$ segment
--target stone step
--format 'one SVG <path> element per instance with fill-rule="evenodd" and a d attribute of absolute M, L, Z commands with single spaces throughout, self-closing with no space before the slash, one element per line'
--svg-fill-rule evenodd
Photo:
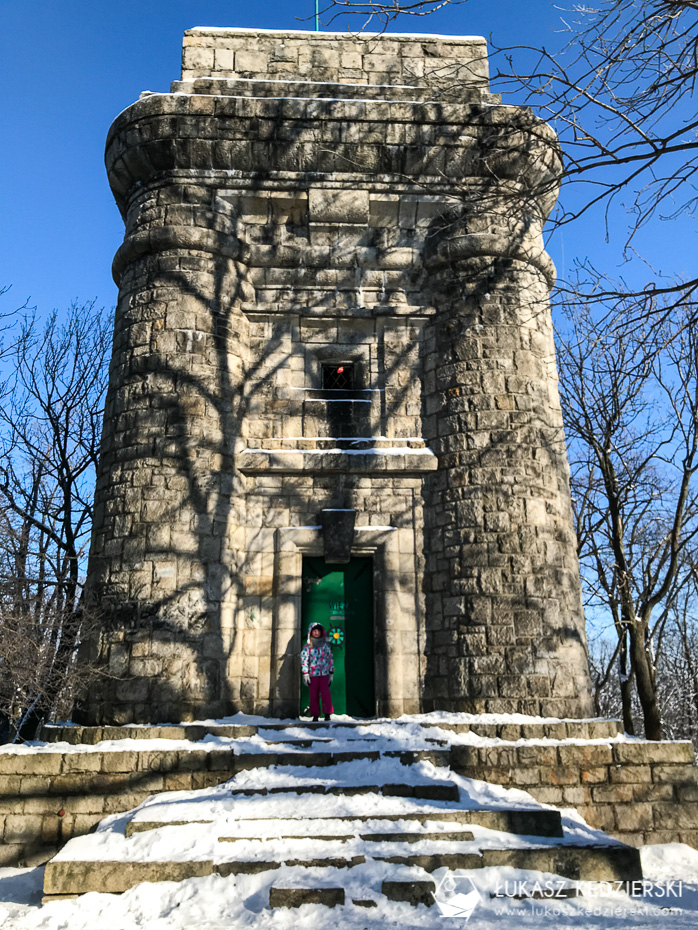
<path fill-rule="evenodd" d="M 294 858 L 290 856 L 283 858 L 264 860 L 230 860 L 216 863 L 213 870 L 224 878 L 231 875 L 259 873 L 269 871 L 273 871 L 282 867 L 295 867 L 303 869 L 320 868 L 326 868 L 349 869 L 363 864 L 367 861 L 365 856 L 360 854 L 349 857 L 334 855 Z"/>
<path fill-rule="evenodd" d="M 265 739 L 265 743 L 270 746 L 276 746 L 296 748 L 306 748 L 321 747 L 334 742 L 336 738 L 329 736 L 315 736 L 306 738 L 298 737 L 293 737 L 274 739 Z M 372 744 L 381 742 L 379 737 L 347 737 L 345 742 L 352 743 Z M 422 741 L 436 747 L 448 747 L 448 741 L 444 739 L 426 738 Z M 399 749 L 395 750 L 382 750 L 383 755 L 392 755 L 410 752 L 427 752 L 431 750 L 410 750 Z M 448 748 L 443 751 L 449 753 Z"/>
<path fill-rule="evenodd" d="M 567 878 L 582 881 L 635 881 L 643 878 L 639 849 L 621 844 L 597 845 L 566 845 L 517 849 L 487 848 L 482 850 L 483 866 L 506 867 L 547 872 Z"/>
<path fill-rule="evenodd" d="M 634 881 L 642 878 L 639 850 L 620 845 L 597 846 L 565 845 L 556 847 L 486 848 L 476 852 L 389 853 L 377 852 L 368 857 L 375 862 L 416 867 L 430 873 L 442 868 L 466 870 L 492 866 L 541 871 L 580 881 Z M 156 862 L 53 860 L 47 864 L 44 879 L 45 896 L 79 894 L 93 891 L 120 893 L 142 882 L 175 881 L 215 874 L 224 876 L 274 871 L 282 866 L 306 868 L 352 868 L 368 861 L 365 855 L 346 857 L 332 855 L 313 858 L 278 857 L 266 860 L 190 861 Z"/>
<path fill-rule="evenodd" d="M 419 784 L 349 785 L 301 784 L 293 786 L 281 785 L 269 788 L 260 785 L 249 788 L 231 789 L 231 796 L 261 796 L 290 794 L 301 795 L 313 794 L 342 796 L 372 794 L 377 794 L 386 797 L 402 797 L 443 801 L 458 801 L 460 797 L 458 786 L 451 782 L 433 780 L 429 783 Z"/>
<path fill-rule="evenodd" d="M 381 758 L 381 753 L 377 750 L 360 750 L 356 751 L 323 752 L 321 751 L 303 752 L 245 753 L 235 754 L 236 769 L 247 769 L 262 768 L 272 766 L 332 766 L 341 762 L 349 762 L 358 760 L 375 761 Z"/>
<path fill-rule="evenodd" d="M 321 904 L 331 908 L 345 903 L 345 888 L 329 886 L 314 888 L 294 888 L 282 886 L 272 885 L 269 894 L 269 904 L 271 908 L 278 908 L 282 907 L 291 908 L 299 907 L 305 904 Z"/>
<path fill-rule="evenodd" d="M 333 737 L 310 737 L 306 739 L 294 737 L 290 737 L 285 739 L 267 740 L 267 744 L 271 746 L 288 746 L 302 748 L 309 748 L 315 746 L 316 744 L 321 745 L 333 742 Z M 369 741 L 378 742 L 377 738 Z"/>
<path fill-rule="evenodd" d="M 309 818 L 303 817 L 298 823 L 306 823 L 312 818 L 318 828 L 322 829 L 328 824 L 352 827 L 355 835 L 367 821 L 409 821 L 423 825 L 431 821 L 463 825 L 474 825 L 497 831 L 519 835 L 559 838 L 563 836 L 560 811 L 544 809 L 474 810 L 437 808 L 411 812 L 391 813 L 377 813 L 358 815 Z M 207 820 L 191 821 L 157 821 L 144 819 L 127 821 L 125 833 L 126 837 L 166 826 L 181 826 L 190 823 L 213 823 Z M 258 823 L 266 826 L 278 818 L 247 818 L 240 822 L 252 825 Z M 292 824 L 289 829 L 296 830 Z M 275 835 L 287 835 L 283 832 Z"/>
<path fill-rule="evenodd" d="M 478 852 L 447 852 L 395 854 L 376 853 L 370 857 L 375 861 L 392 864 L 418 867 L 430 873 L 442 868 L 446 868 L 450 870 L 466 870 L 482 868 L 484 864 L 483 856 Z"/>
<path fill-rule="evenodd" d="M 471 842 L 475 839 L 472 831 L 446 831 L 442 832 L 413 832 L 393 833 L 383 832 L 358 834 L 361 841 L 373 842 L 382 842 L 409 843 L 421 841 L 436 842 Z"/>
<path fill-rule="evenodd" d="M 434 904 L 433 892 L 436 884 L 422 870 L 414 869 L 406 870 L 401 866 L 389 867 L 390 878 L 375 875 L 374 867 L 369 863 L 369 872 L 362 874 L 358 868 L 351 874 L 349 882 L 344 883 L 336 876 L 329 875 L 324 871 L 319 874 L 313 870 L 302 873 L 294 873 L 284 878 L 275 879 L 271 886 L 269 900 L 270 907 L 298 907 L 305 903 L 325 903 L 329 906 L 334 906 L 334 902 L 342 901 L 340 890 L 344 893 L 344 902 L 350 901 L 355 907 L 370 908 L 377 907 L 381 896 L 391 900 L 406 902 L 415 905 L 421 903 Z"/>
<path fill-rule="evenodd" d="M 295 766 L 316 767 L 333 766 L 338 763 L 360 760 L 375 761 L 381 758 L 396 758 L 404 765 L 411 765 L 421 761 L 430 762 L 436 766 L 448 766 L 450 761 L 450 749 L 392 750 L 357 750 L 341 751 L 314 749 L 307 752 L 300 751 L 294 747 L 295 751 L 281 752 L 273 752 L 235 753 L 235 769 L 240 770 L 259 768 L 267 768 L 271 766 Z"/>
<path fill-rule="evenodd" d="M 310 840 L 322 842 L 345 842 L 355 840 L 366 842 L 412 843 L 421 841 L 430 842 L 474 842 L 474 834 L 468 830 L 441 832 L 416 831 L 395 833 L 387 830 L 381 832 L 363 833 L 331 833 L 325 834 L 307 833 L 283 833 L 283 839 L 288 840 Z M 254 840 L 261 842 L 267 842 L 269 837 L 220 836 L 217 841 L 229 843 L 243 842 Z M 275 838 L 280 835 L 275 833 Z"/>
<path fill-rule="evenodd" d="M 365 863 L 365 856 L 342 857 L 337 855 L 317 859 L 239 860 L 215 862 L 211 860 L 183 861 L 149 861 L 145 862 L 74 860 L 51 860 L 46 866 L 44 876 L 44 895 L 52 900 L 56 896 L 77 895 L 95 891 L 107 893 L 121 893 L 142 882 L 181 881 L 188 878 L 201 877 L 217 874 L 223 877 L 242 874 L 254 874 L 278 870 L 283 865 L 304 868 L 350 868 Z"/>
<path fill-rule="evenodd" d="M 215 868 L 213 860 L 171 862 L 165 861 L 142 862 L 59 860 L 53 859 L 45 866 L 44 881 L 44 892 L 46 896 L 73 894 L 83 894 L 90 891 L 109 893 L 120 893 L 142 882 L 179 881 L 195 877 L 203 877 L 214 874 Z"/>
<path fill-rule="evenodd" d="M 369 720 L 336 720 L 325 722 L 271 720 L 262 724 L 188 724 L 153 726 L 84 726 L 44 725 L 39 736 L 43 741 L 93 745 L 104 740 L 136 739 L 141 740 L 161 739 L 199 741 L 210 735 L 231 738 L 253 737 L 262 731 L 282 731 L 302 729 L 313 733 L 334 728 L 351 729 L 380 726 L 380 721 Z M 622 723 L 614 720 L 541 720 L 484 722 L 473 717 L 472 721 L 451 722 L 445 721 L 406 721 L 405 726 L 417 723 L 424 729 L 438 728 L 458 733 L 471 732 L 482 737 L 516 741 L 523 739 L 606 739 L 622 733 Z M 400 720 L 384 721 L 391 726 L 400 725 Z"/>
<path fill-rule="evenodd" d="M 422 904 L 428 906 L 433 906 L 435 902 L 434 895 L 437 886 L 433 881 L 427 880 L 401 881 L 383 880 L 381 887 L 382 894 L 390 901 L 405 903 L 415 906 Z"/>

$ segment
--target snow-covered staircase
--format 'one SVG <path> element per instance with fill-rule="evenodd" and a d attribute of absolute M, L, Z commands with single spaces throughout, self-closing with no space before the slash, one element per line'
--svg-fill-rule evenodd
<path fill-rule="evenodd" d="M 431 904 L 441 870 L 478 870 L 503 866 L 552 874 L 571 880 L 633 880 L 641 877 L 639 851 L 587 826 L 577 814 L 545 807 L 521 790 L 508 789 L 465 778 L 450 770 L 448 740 L 443 730 L 402 721 L 364 722 L 343 721 L 337 724 L 265 724 L 234 740 L 235 777 L 212 788 L 156 794 L 128 813 L 105 818 L 94 834 L 73 839 L 46 865 L 45 901 L 92 891 L 123 892 L 142 881 L 174 881 L 216 875 L 235 881 L 237 876 L 258 875 L 262 895 L 271 907 L 318 903 L 371 907 L 386 900 Z"/>

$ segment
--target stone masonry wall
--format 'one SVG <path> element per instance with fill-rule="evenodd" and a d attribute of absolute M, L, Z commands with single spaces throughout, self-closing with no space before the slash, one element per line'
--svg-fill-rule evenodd
<path fill-rule="evenodd" d="M 617 741 L 618 726 L 612 721 L 558 721 L 547 724 L 531 723 L 443 725 L 444 730 L 471 731 L 496 743 L 478 746 L 451 745 L 450 768 L 461 775 L 527 791 L 543 804 L 576 808 L 590 824 L 633 846 L 649 843 L 683 842 L 698 849 L 698 776 L 690 743 Z M 88 751 L 72 752 L 61 749 L 19 754 L 0 752 L 0 866 L 42 864 L 71 837 L 87 834 L 106 816 L 131 810 L 153 793 L 204 788 L 224 782 L 245 767 L 278 762 L 274 754 L 236 755 L 235 748 L 204 750 L 175 741 L 203 739 L 209 728 L 198 726 L 148 728 L 89 727 L 47 728 L 42 736 L 95 747 Z M 141 739 L 143 748 L 101 750 L 95 743 L 127 737 Z M 213 728 L 218 735 L 248 737 L 256 733 L 256 727 L 233 725 Z M 173 739 L 171 750 L 148 749 L 148 739 Z"/>
<path fill-rule="evenodd" d="M 169 751 L 145 749 L 141 751 L 120 751 L 80 753 L 45 752 L 20 756 L 0 754 L 0 866 L 29 866 L 43 864 L 70 838 L 91 833 L 99 821 L 110 815 L 129 811 L 157 792 L 212 787 L 232 777 L 235 771 L 234 755 L 228 750 L 206 750 Z"/>
<path fill-rule="evenodd" d="M 548 283 L 540 270 L 518 262 L 470 254 L 463 248 L 457 262 L 448 263 L 440 312 L 426 333 L 425 390 L 426 399 L 425 436 L 440 459 L 441 469 L 425 480 L 427 643 L 428 708 L 445 706 L 469 712 L 516 712 L 562 717 L 592 713 L 586 667 L 586 646 L 561 412 L 555 384 L 552 324 L 547 307 Z"/>
<path fill-rule="evenodd" d="M 588 823 L 631 845 L 639 846 L 648 843 L 682 842 L 698 849 L 698 774 L 692 743 L 631 741 L 606 744 L 520 744 L 478 748 L 461 746 L 452 748 L 451 763 L 453 770 L 468 777 L 480 778 L 507 787 L 520 787 L 542 803 L 577 809 Z"/>
<path fill-rule="evenodd" d="M 244 30 L 199 27 L 186 31 L 183 42 L 182 81 L 208 77 L 231 79 L 265 79 L 279 81 L 300 80 L 350 84 L 439 86 L 443 93 L 462 99 L 464 87 L 488 91 L 488 63 L 486 41 L 481 37 L 445 37 L 428 35 L 312 33 L 305 31 Z"/>
<path fill-rule="evenodd" d="M 547 295 L 556 275 L 542 247 L 541 230 L 554 198 L 558 155 L 550 129 L 534 125 L 526 112 L 495 112 L 471 164 L 471 182 L 434 231 L 425 256 L 429 293 L 436 310 L 424 332 L 424 437 L 438 455 L 440 468 L 424 480 L 427 626 L 427 708 L 446 706 L 469 712 L 517 712 L 562 717 L 592 714 L 586 658 L 586 644 L 569 488 L 569 477 L 557 383 L 553 334 Z M 497 185 L 487 183 L 485 170 L 495 162 L 503 177 Z"/>

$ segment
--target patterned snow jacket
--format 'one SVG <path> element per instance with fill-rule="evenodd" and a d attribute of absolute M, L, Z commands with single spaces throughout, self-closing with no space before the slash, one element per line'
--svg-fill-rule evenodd
<path fill-rule="evenodd" d="M 325 630 L 321 627 L 323 634 L 319 642 L 311 640 L 310 631 L 314 626 L 321 626 L 317 624 L 312 624 L 308 632 L 308 640 L 302 650 L 301 655 L 301 662 L 302 674 L 314 677 L 325 675 L 332 675 L 334 671 L 333 655 L 330 646 L 326 643 L 324 635 Z"/>

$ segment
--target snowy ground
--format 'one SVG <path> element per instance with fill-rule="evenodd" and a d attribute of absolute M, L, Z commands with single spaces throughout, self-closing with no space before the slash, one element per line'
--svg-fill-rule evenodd
<path fill-rule="evenodd" d="M 242 927 L 282 930 L 326 930 L 329 921 L 345 930 L 384 926 L 393 928 L 455 928 L 467 925 L 464 917 L 445 917 L 439 908 L 391 903 L 388 912 L 381 906 L 369 909 L 348 905 L 331 910 L 308 904 L 299 909 L 268 909 L 268 886 L 283 879 L 296 886 L 304 879 L 298 870 L 225 878 L 215 876 L 176 883 L 142 884 L 121 895 L 89 894 L 77 900 L 55 902 L 39 908 L 43 870 L 0 869 L 0 927 L 15 930 L 188 930 L 219 930 Z M 526 880 L 530 890 L 536 880 L 549 883 L 550 893 L 557 893 L 562 883 L 550 876 L 504 868 L 476 870 L 468 873 L 476 882 L 479 899 L 467 926 L 479 930 L 494 928 L 575 928 L 581 930 L 608 928 L 687 930 L 698 926 L 698 851 L 680 844 L 646 847 L 642 852 L 645 881 L 662 883 L 635 897 L 590 886 L 585 897 L 518 900 L 507 895 L 518 891 Z M 351 889 L 345 870 L 322 870 L 350 895 Z M 438 883 L 446 876 L 446 869 L 433 874 Z"/>
<path fill-rule="evenodd" d="M 698 851 L 677 843 L 642 849 L 645 887 L 613 889 L 510 868 L 483 868 L 461 873 L 440 869 L 430 875 L 437 884 L 437 905 L 429 907 L 387 902 L 380 893 L 383 878 L 425 879 L 422 869 L 372 860 L 351 869 L 282 867 L 276 871 L 224 877 L 217 875 L 174 883 L 141 884 L 120 895 L 89 893 L 76 900 L 55 901 L 40 907 L 44 869 L 0 869 L 0 929 L 23 930 L 215 930 L 243 927 L 285 930 L 325 930 L 330 922 L 340 928 L 457 928 L 575 928 L 593 930 L 622 927 L 631 930 L 663 926 L 678 930 L 698 927 Z M 316 821 L 319 834 L 334 833 L 330 818 L 352 813 L 375 816 L 364 829 L 406 831 L 410 823 L 380 821 L 380 815 L 407 813 L 420 803 L 415 799 L 366 795 L 352 797 L 282 794 L 231 798 L 230 788 L 246 789 L 262 778 L 265 786 L 323 783 L 333 780 L 347 784 L 419 783 L 448 778 L 460 788 L 459 808 L 545 808 L 524 792 L 462 778 L 425 760 L 405 768 L 395 757 L 373 760 L 337 762 L 330 768 L 272 766 L 242 771 L 224 787 L 152 796 L 133 813 L 105 818 L 96 834 L 71 841 L 58 856 L 62 859 L 123 859 L 135 861 L 233 857 L 240 859 L 257 859 L 262 849 L 294 834 L 280 829 L 293 821 L 306 825 L 318 816 L 317 805 L 321 804 L 323 822 Z M 262 728 L 256 736 L 235 740 L 235 752 L 243 755 L 285 751 L 391 751 L 438 748 L 442 742 L 495 746 L 502 741 L 440 729 L 439 724 L 467 722 L 466 715 L 434 714 L 400 721 L 375 721 L 353 728 L 310 729 L 299 723 L 279 733 L 265 727 L 269 719 L 236 717 L 211 723 L 256 723 Z M 318 878 L 326 885 L 345 889 L 347 903 L 332 910 L 311 904 L 297 909 L 269 908 L 270 885 L 298 887 Z M 0 752 L 100 751 L 143 747 L 143 741 L 116 741 L 87 747 L 53 744 L 0 748 Z M 601 835 L 587 826 L 575 811 L 562 811 L 567 842 L 595 842 Z M 501 842 L 502 834 L 472 825 L 474 849 Z M 125 838 L 124 829 L 127 820 L 163 823 L 163 827 Z M 190 748 L 232 748 L 230 738 L 210 736 Z M 508 836 L 507 846 L 525 847 L 533 838 Z M 464 895 L 468 907 L 456 916 L 447 916 L 457 910 L 456 894 Z M 379 902 L 375 908 L 359 907 L 350 901 L 371 898 Z M 188 741 L 162 741 L 170 748 L 188 749 Z M 433 822 L 428 830 L 454 830 L 453 824 Z M 299 842 L 298 856 L 309 854 L 307 837 Z M 259 819 L 262 813 L 280 818 L 274 826 Z M 167 822 L 210 820 L 177 828 Z M 277 740 L 294 738 L 303 744 L 280 746 Z M 535 845 L 560 844 L 560 840 L 535 839 Z M 332 852 L 333 839 L 327 839 L 322 854 Z M 428 802 L 433 811 L 450 802 Z M 531 718 L 510 717 L 509 722 L 531 722 Z M 503 722 L 497 718 L 472 718 L 481 722 Z M 544 897 L 521 899 L 536 890 Z M 347 830 L 337 820 L 336 832 Z"/>

